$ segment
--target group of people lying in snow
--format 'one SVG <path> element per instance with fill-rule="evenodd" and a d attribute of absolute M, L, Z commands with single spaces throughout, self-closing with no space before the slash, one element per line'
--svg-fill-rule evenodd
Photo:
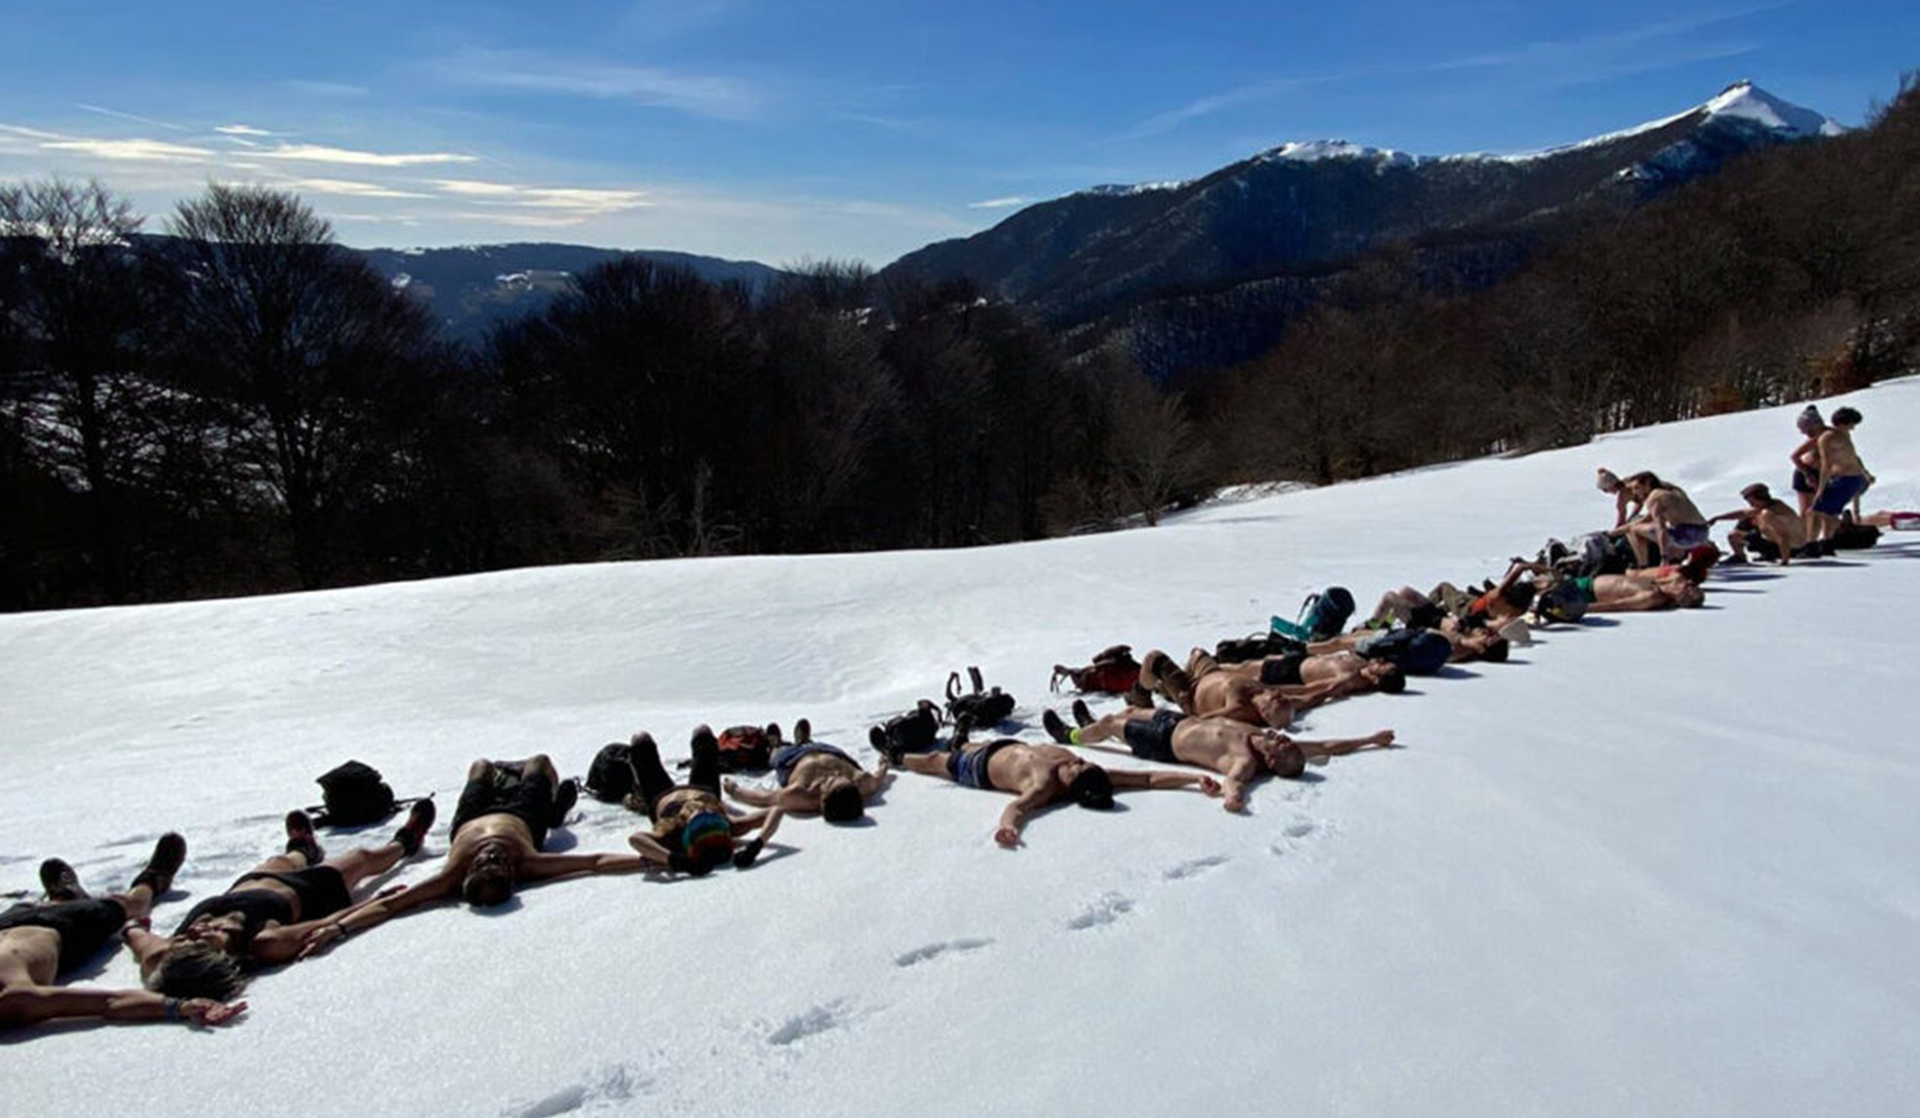
<path fill-rule="evenodd" d="M 254 969 L 301 960 L 398 917 L 455 896 L 476 907 L 499 906 L 522 885 L 574 876 L 644 872 L 702 875 L 722 866 L 751 867 L 787 813 L 819 813 L 832 822 L 857 821 L 897 768 L 1014 797 L 997 816 L 993 840 L 1011 849 L 1033 814 L 1058 803 L 1109 809 L 1118 790 L 1190 790 L 1221 799 L 1227 811 L 1244 810 L 1251 785 L 1266 774 L 1291 779 L 1329 758 L 1394 745 L 1391 729 L 1360 738 L 1309 741 L 1286 732 L 1301 713 L 1321 704 L 1374 692 L 1401 693 L 1408 676 L 1462 661 L 1500 662 L 1539 625 L 1576 619 L 1586 612 L 1654 611 L 1701 605 L 1702 584 L 1721 555 L 1706 535 L 1713 522 L 1734 521 L 1729 543 L 1735 560 L 1816 556 L 1854 522 L 1920 528 L 1912 513 L 1842 516 L 1872 482 L 1851 442 L 1859 413 L 1842 407 L 1828 428 L 1810 406 L 1800 421 L 1808 441 L 1794 451 L 1797 512 L 1757 483 L 1742 490 L 1746 508 L 1706 518 L 1681 489 L 1646 471 L 1622 480 L 1602 468 L 1598 487 L 1617 498 L 1615 524 L 1579 549 L 1552 547 L 1537 560 L 1514 559 L 1501 579 L 1465 589 L 1445 581 L 1426 594 L 1407 586 L 1385 593 L 1364 625 L 1342 634 L 1352 603 L 1319 617 L 1304 641 L 1271 633 L 1192 650 L 1183 666 L 1158 649 L 1135 663 L 1123 645 L 1091 669 L 1067 669 L 1082 690 L 1126 695 L 1123 708 L 1096 718 L 1084 697 L 1073 700 L 1071 725 L 1051 708 L 1041 714 L 1051 745 L 1004 737 L 973 741 L 974 722 L 962 715 L 942 742 L 937 708 L 929 700 L 869 734 L 879 759 L 873 771 L 836 746 L 814 741 L 804 718 L 788 744 L 769 726 L 772 787 L 749 787 L 723 777 L 720 739 L 705 725 L 693 731 L 687 779 L 672 778 L 652 737 L 642 731 L 619 749 L 625 803 L 649 821 L 629 837 L 630 852 L 548 854 L 545 841 L 578 801 L 579 781 L 561 779 L 549 756 L 472 763 L 451 824 L 448 848 L 440 868 L 415 886 L 374 890 L 367 884 L 419 852 L 437 813 L 432 798 L 418 800 L 389 841 L 328 858 L 305 811 L 287 814 L 285 848 L 191 908 L 169 936 L 154 933 L 149 915 L 184 863 L 186 842 L 168 832 L 125 891 L 90 897 L 67 862 L 50 858 L 39 867 L 43 898 L 0 911 L 0 1026 L 74 1017 L 221 1025 L 247 1008 L 238 998 Z M 139 963 L 144 990 L 62 987 L 59 978 L 95 959 L 117 934 Z M 1186 769 L 1105 769 L 1082 750 L 1103 750 Z M 1011 709 L 1011 698 L 987 722 L 996 723 Z"/>

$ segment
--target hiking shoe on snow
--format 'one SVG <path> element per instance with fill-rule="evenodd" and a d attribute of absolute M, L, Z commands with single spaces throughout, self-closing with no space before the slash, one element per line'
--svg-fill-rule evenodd
<path fill-rule="evenodd" d="M 393 841 L 399 844 L 407 857 L 411 857 L 418 853 L 425 837 L 435 820 L 436 808 L 432 797 L 418 800 L 412 805 L 407 822 L 395 832 Z"/>
<path fill-rule="evenodd" d="M 185 839 L 177 833 L 167 832 L 159 839 L 147 864 L 133 880 L 129 888 L 147 885 L 156 900 L 169 891 L 175 876 L 183 864 L 187 849 Z"/>
<path fill-rule="evenodd" d="M 304 810 L 294 809 L 288 813 L 285 819 L 287 838 L 285 849 L 287 853 L 296 853 L 306 857 L 308 867 L 319 865 L 324 859 L 324 853 L 317 840 L 312 820 Z"/>
<path fill-rule="evenodd" d="M 795 743 L 804 745 L 811 743 L 811 730 L 810 721 L 804 717 L 795 721 L 793 730 Z"/>
<path fill-rule="evenodd" d="M 73 868 L 66 861 L 56 858 L 49 858 L 39 866 L 39 878 L 47 900 L 51 902 L 63 902 L 87 899 L 88 895 L 81 885 Z"/>
<path fill-rule="evenodd" d="M 1072 744 L 1071 732 L 1057 713 L 1050 708 L 1043 711 L 1042 718 L 1043 727 L 1054 741 L 1061 744 Z"/>
<path fill-rule="evenodd" d="M 1071 706 L 1071 712 L 1077 726 L 1083 728 L 1092 724 L 1095 720 L 1091 714 L 1090 709 L 1084 699 L 1075 699 Z"/>
<path fill-rule="evenodd" d="M 567 815 L 578 801 L 578 781 L 572 778 L 567 778 L 559 783 L 555 790 L 549 825 L 555 827 L 562 825 Z"/>

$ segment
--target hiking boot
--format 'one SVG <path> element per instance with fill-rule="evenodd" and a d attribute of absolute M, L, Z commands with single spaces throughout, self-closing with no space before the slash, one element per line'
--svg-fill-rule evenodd
<path fill-rule="evenodd" d="M 1043 727 L 1054 741 L 1061 744 L 1073 744 L 1071 732 L 1057 713 L 1050 708 L 1043 711 L 1042 718 Z"/>
<path fill-rule="evenodd" d="M 129 889 L 148 886 L 156 900 L 169 891 L 175 876 L 183 864 L 187 849 L 185 839 L 177 833 L 167 832 L 159 839 L 147 864 L 133 880 Z"/>
<path fill-rule="evenodd" d="M 1128 690 L 1125 697 L 1125 702 L 1128 707 L 1138 709 L 1152 709 L 1155 703 L 1149 691 L 1139 683 L 1135 683 Z"/>
<path fill-rule="evenodd" d="M 1084 699 L 1075 699 L 1071 706 L 1071 712 L 1077 726 L 1083 728 L 1092 724 L 1095 720 L 1091 714 L 1090 709 Z"/>
<path fill-rule="evenodd" d="M 317 866 L 324 860 L 324 852 L 317 841 L 312 820 L 304 810 L 295 809 L 287 814 L 285 821 L 287 840 L 285 852 L 301 854 L 306 859 L 308 867 Z"/>
<path fill-rule="evenodd" d="M 783 735 L 778 723 L 768 723 L 764 730 L 771 746 L 776 748 L 783 744 Z"/>
<path fill-rule="evenodd" d="M 88 899 L 88 894 L 81 885 L 73 868 L 66 861 L 56 858 L 49 858 L 39 866 L 39 878 L 47 900 L 51 902 L 64 902 Z"/>
<path fill-rule="evenodd" d="M 967 743 L 974 728 L 973 718 L 965 713 L 955 717 L 953 732 L 950 739 L 949 749 L 959 749 Z"/>
<path fill-rule="evenodd" d="M 563 824 L 567 815 L 578 802 L 578 781 L 572 778 L 567 778 L 559 783 L 555 790 L 549 822 L 550 826 L 557 827 Z"/>
<path fill-rule="evenodd" d="M 393 841 L 400 845 L 405 856 L 411 857 L 418 853 L 424 840 L 436 817 L 436 808 L 432 797 L 418 800 L 412 805 L 407 822 L 395 833 Z"/>
<path fill-rule="evenodd" d="M 811 730 L 810 721 L 804 717 L 796 721 L 793 728 L 795 744 L 805 745 L 811 743 Z"/>

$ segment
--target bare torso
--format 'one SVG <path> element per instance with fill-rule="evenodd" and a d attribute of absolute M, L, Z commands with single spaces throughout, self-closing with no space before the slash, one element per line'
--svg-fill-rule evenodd
<path fill-rule="evenodd" d="M 1083 764 L 1083 758 L 1060 746 L 1013 742 L 996 750 L 988 762 L 988 776 L 994 788 L 1023 793 L 1032 790 L 1046 790 L 1055 798 L 1065 795 L 1068 783 L 1059 776 L 1058 770 L 1064 766 L 1077 766 Z"/>
<path fill-rule="evenodd" d="M 0 932 L 0 990 L 24 986 L 51 986 L 56 981 L 61 942 L 60 934 L 53 929 L 37 927 L 19 927 Z"/>
<path fill-rule="evenodd" d="M 1199 717 L 1225 718 L 1248 724 L 1283 727 L 1292 721 L 1293 705 L 1275 689 L 1268 687 L 1245 675 L 1216 671 L 1200 679 L 1194 689 L 1194 714 Z"/>
<path fill-rule="evenodd" d="M 1686 495 L 1677 489 L 1655 489 L 1648 497 L 1646 512 L 1650 517 L 1671 527 L 1677 525 L 1705 525 L 1706 518 Z"/>
<path fill-rule="evenodd" d="M 824 753 L 814 753 L 802 758 L 792 769 L 786 786 L 790 788 L 818 791 L 830 780 L 841 779 L 858 779 L 863 773 L 858 765 L 842 757 Z"/>
<path fill-rule="evenodd" d="M 1836 477 L 1860 475 L 1866 473 L 1848 431 L 1838 428 L 1831 428 L 1818 439 L 1819 454 L 1824 464 L 1824 476 L 1829 479 Z"/>

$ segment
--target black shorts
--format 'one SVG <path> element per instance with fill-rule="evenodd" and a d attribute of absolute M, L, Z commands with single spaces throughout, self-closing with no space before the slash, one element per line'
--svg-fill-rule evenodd
<path fill-rule="evenodd" d="M 1125 723 L 1123 731 L 1125 741 L 1136 757 L 1146 760 L 1167 763 L 1176 761 L 1172 746 L 1172 739 L 1175 729 L 1185 718 L 1184 714 L 1168 709 L 1155 710 L 1151 720 L 1130 720 Z"/>
<path fill-rule="evenodd" d="M 1818 489 L 1817 476 L 1814 472 L 1797 467 L 1792 473 L 1791 487 L 1794 492 L 1810 494 L 1816 493 Z"/>
<path fill-rule="evenodd" d="M 519 773 L 496 766 L 489 777 L 469 781 L 463 789 L 451 825 L 450 838 L 455 838 L 465 824 L 487 815 L 506 814 L 520 819 L 527 825 L 536 849 L 542 849 L 552 817 L 554 801 L 554 783 L 543 773 Z"/>
<path fill-rule="evenodd" d="M 13 905 L 0 914 L 0 931 L 23 927 L 40 927 L 56 931 L 60 937 L 59 972 L 65 973 L 86 962 L 106 945 L 127 921 L 126 911 L 118 901 L 107 899 L 86 899 L 43 904 L 24 903 Z"/>
<path fill-rule="evenodd" d="M 238 889 L 247 882 L 263 879 L 270 879 L 286 886 L 294 892 L 300 903 L 298 921 L 302 922 L 326 918 L 349 907 L 352 902 L 342 874 L 333 866 L 319 865 L 292 872 L 260 872 L 247 874 L 236 881 L 230 891 Z"/>
<path fill-rule="evenodd" d="M 1265 659 L 1262 663 L 1260 681 L 1266 685 L 1302 685 L 1301 669 L 1307 654 L 1295 652 Z"/>

